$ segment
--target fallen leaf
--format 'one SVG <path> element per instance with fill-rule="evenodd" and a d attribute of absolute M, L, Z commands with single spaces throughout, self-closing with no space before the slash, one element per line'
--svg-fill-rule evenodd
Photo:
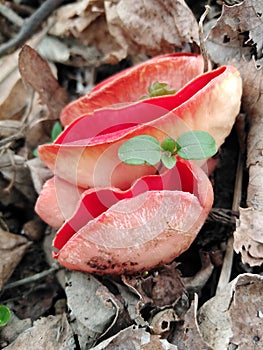
<path fill-rule="evenodd" d="M 60 36 L 67 36 L 72 35 L 77 38 L 92 22 L 104 12 L 104 8 L 102 0 L 80 0 L 80 1 L 60 7 L 56 12 L 56 20 L 54 26 L 52 26 L 51 33 Z"/>
<path fill-rule="evenodd" d="M 14 151 L 8 150 L 10 151 L 3 154 L 0 159 L 0 172 L 6 180 L 10 181 L 14 181 L 13 183 L 14 187 L 26 197 L 30 201 L 28 202 L 34 203 L 36 198 L 36 193 L 32 189 L 32 183 L 28 168 L 26 166 L 26 161 L 24 157 L 14 154 Z"/>
<path fill-rule="evenodd" d="M 32 327 L 32 322 L 29 318 L 21 320 L 13 313 L 11 319 L 7 325 L 1 329 L 1 340 L 3 340 L 7 342 L 7 344 L 9 344 L 13 342 L 20 334 L 29 328 Z"/>
<path fill-rule="evenodd" d="M 158 0 L 148 0 L 144 1 L 140 0 L 134 0 L 132 3 L 125 0 L 120 0 L 116 2 L 106 1 L 105 6 L 106 16 L 110 33 L 116 38 L 116 40 L 123 49 L 127 49 L 129 53 L 135 53 L 144 52 L 150 55 L 155 55 L 159 53 L 172 52 L 176 48 L 183 48 L 186 43 L 198 42 L 198 28 L 197 23 L 192 13 L 183 0 L 179 0 L 175 1 L 169 0 L 162 1 Z"/>
<path fill-rule="evenodd" d="M 26 90 L 22 83 L 20 75 L 18 69 L 17 65 L 18 55 L 18 51 L 13 52 L 15 53 L 2 57 L 0 60 L 0 89 L 1 93 L 0 100 L 0 120 L 2 120 L 18 118 L 26 105 L 28 95 Z"/>
<path fill-rule="evenodd" d="M 194 16 L 183 0 L 174 1 L 170 0 L 163 1 L 159 0 L 150 1 L 136 0 L 129 2 L 125 0 L 109 1 L 98 1 L 82 0 L 75 3 L 66 5 L 57 10 L 55 25 L 51 28 L 49 33 L 54 36 L 62 38 L 64 46 L 63 51 L 64 56 L 60 55 L 60 60 L 66 60 L 67 64 L 78 65 L 91 65 L 96 66 L 103 63 L 115 64 L 130 55 L 134 55 L 143 52 L 149 55 L 155 55 L 159 53 L 172 52 L 176 48 L 184 48 L 186 44 L 200 41 L 198 40 L 198 26 Z"/>
<path fill-rule="evenodd" d="M 54 77 L 48 64 L 34 49 L 27 45 L 25 45 L 22 49 L 19 55 L 19 67 L 20 73 L 25 84 L 31 85 L 39 94 L 41 101 L 41 103 L 47 105 L 50 115 L 49 117 L 52 119 L 57 119 L 62 108 L 66 105 L 68 101 L 68 97 L 67 93 L 64 89 L 60 87 L 55 77 Z"/>
<path fill-rule="evenodd" d="M 121 312 L 122 305 L 116 297 L 100 282 L 92 275 L 74 271 L 67 271 L 66 293 L 68 306 L 70 310 L 71 316 L 74 320 L 73 326 L 78 337 L 78 340 L 81 348 L 85 349 L 89 346 L 91 347 L 100 336 L 109 330 L 116 321 Z"/>
<path fill-rule="evenodd" d="M 166 265 L 161 268 L 152 275 L 146 278 L 141 281 L 141 287 L 144 292 L 152 301 L 155 306 L 162 307 L 176 303 L 182 296 L 185 290 L 185 288 L 181 278 L 179 270 L 175 269 L 177 264 L 172 264 L 170 265 Z"/>
<path fill-rule="evenodd" d="M 34 187 L 38 195 L 41 191 L 44 184 L 48 179 L 52 177 L 52 173 L 44 164 L 38 157 L 37 157 L 27 161 L 27 167 L 29 168 Z"/>
<path fill-rule="evenodd" d="M 161 339 L 158 335 L 152 335 L 143 328 L 139 328 L 136 326 L 131 326 L 121 331 L 117 334 L 105 340 L 98 345 L 92 348 L 94 350 L 115 350 L 117 349 L 134 350 L 178 350 L 177 346 L 170 343 L 165 339 Z"/>
<path fill-rule="evenodd" d="M 170 342 L 178 346 L 178 349 L 183 350 L 199 349 L 200 350 L 212 350 L 212 348 L 206 344 L 200 333 L 199 328 L 197 322 L 197 310 L 198 298 L 196 293 L 195 298 L 192 302 L 190 307 L 185 314 L 183 318 L 176 326 L 173 332 L 169 338 Z M 216 350 L 218 349 L 213 349 Z"/>
<path fill-rule="evenodd" d="M 263 342 L 262 331 L 263 327 L 262 306 L 262 299 L 263 277 L 255 274 L 242 274 L 229 283 L 226 288 L 204 304 L 198 311 L 198 322 L 200 331 L 204 339 L 213 349 L 222 350 L 233 348 L 242 350 L 248 349 L 263 348 Z"/>
<path fill-rule="evenodd" d="M 222 14 L 210 32 L 206 43 L 206 47 L 211 60 L 222 65 L 228 63 L 233 60 L 239 61 L 245 58 L 248 60 L 254 55 L 259 58 L 262 58 L 263 38 L 263 21 L 262 16 L 263 0 L 247 0 L 233 6 L 229 6 L 223 3 Z"/>
<path fill-rule="evenodd" d="M 175 321 L 175 320 L 179 320 L 175 312 L 172 308 L 168 308 L 158 312 L 158 313 L 154 315 L 149 325 L 150 329 L 153 334 L 162 335 L 160 334 L 166 333 L 170 331 Z"/>
<path fill-rule="evenodd" d="M 62 6 L 57 10 L 55 24 L 49 31 L 53 38 L 60 38 L 60 45 L 63 56 L 60 52 L 56 59 L 63 63 L 75 66 L 97 66 L 103 63 L 116 63 L 127 56 L 127 51 L 120 47 L 113 36 L 109 32 L 105 14 L 104 3 L 99 0 L 92 1 L 88 0 L 82 0 L 75 3 L 69 4 Z M 42 44 L 41 50 L 43 53 L 45 43 Z"/>
<path fill-rule="evenodd" d="M 19 133 L 20 130 L 22 125 L 21 126 L 21 122 L 17 120 L 0 120 L 0 139 L 2 139 L 10 136 L 14 134 Z M 0 109 L 1 111 L 1 107 Z"/>
<path fill-rule="evenodd" d="M 0 291 L 4 285 L 12 274 L 18 264 L 24 255 L 27 249 L 30 245 L 26 238 L 20 235 L 13 234 L 9 232 L 5 231 L 0 228 L 0 257 L 1 255 L 0 264 Z"/>
<path fill-rule="evenodd" d="M 15 302 L 12 308 L 15 313 L 20 319 L 29 318 L 32 320 L 36 320 L 42 316 L 47 314 L 54 304 L 54 300 L 58 297 L 59 290 L 57 284 L 54 279 L 47 279 L 42 283 L 37 284 L 37 286 L 32 288 L 26 295 L 26 297 L 20 299 Z"/>
<path fill-rule="evenodd" d="M 68 322 L 65 314 L 61 315 L 55 316 L 49 316 L 38 320 L 34 322 L 33 326 L 27 329 L 17 337 L 15 341 L 5 348 L 7 350 L 14 350 L 18 349 L 23 350 L 45 350 L 49 349 L 64 350 L 72 350 L 76 349 L 76 346 L 71 328 Z"/>
<path fill-rule="evenodd" d="M 0 83 L 0 87 L 1 91 L 9 91 L 8 95 L 5 99 L 0 105 L 0 120 L 4 120 L 11 119 L 19 120 L 23 114 L 29 98 L 29 94 L 22 81 L 20 78 L 18 71 L 13 74 L 16 78 L 15 82 L 12 75 L 5 84 Z"/>

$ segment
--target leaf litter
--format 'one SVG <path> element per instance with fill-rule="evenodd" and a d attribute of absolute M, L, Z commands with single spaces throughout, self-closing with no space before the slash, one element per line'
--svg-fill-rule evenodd
<path fill-rule="evenodd" d="M 258 1 L 248 0 L 243 3 L 233 6 L 224 5 L 222 14 L 217 23 L 209 34 L 207 43 L 210 56 L 216 63 L 221 64 L 229 63 L 235 66 L 240 72 L 243 79 L 243 109 L 247 115 L 249 130 L 247 137 L 247 155 L 246 164 L 249 174 L 249 179 L 247 191 L 247 208 L 240 209 L 240 216 L 234 236 L 234 247 L 236 251 L 241 253 L 243 262 L 248 263 L 252 266 L 261 265 L 263 261 L 263 252 L 262 239 L 263 235 L 262 226 L 260 222 L 263 214 L 263 194 L 262 190 L 263 176 L 262 145 L 263 121 L 262 58 L 263 40 L 263 24 L 262 15 L 263 1 Z M 216 54 L 216 52 L 223 52 L 228 53 L 221 56 Z"/>
<path fill-rule="evenodd" d="M 21 309 L 12 309 L 21 318 L 35 320 L 33 326 L 29 323 L 18 333 L 11 329 L 12 336 L 4 336 L 5 327 L 0 334 L 0 346 L 9 349 L 25 348 L 52 349 L 113 349 L 225 349 L 227 345 L 243 349 L 262 348 L 262 279 L 260 275 L 263 255 L 262 246 L 262 132 L 262 11 L 263 1 L 246 0 L 233 6 L 223 5 L 222 15 L 211 30 L 205 43 L 209 56 L 215 65 L 232 64 L 240 70 L 243 80 L 243 110 L 247 116 L 249 127 L 247 143 L 247 166 L 249 176 L 246 205 L 244 199 L 234 235 L 234 249 L 241 253 L 243 265 L 236 254 L 231 277 L 238 275 L 224 290 L 210 299 L 223 261 L 216 262 L 212 257 L 215 252 L 224 254 L 225 231 L 231 235 L 232 225 L 216 223 L 210 234 L 217 228 L 219 237 L 202 240 L 203 232 L 191 248 L 192 256 L 143 275 L 118 278 L 93 276 L 72 271 L 59 276 L 60 283 L 66 283 L 65 291 L 59 291 L 58 287 L 47 279 L 35 287 L 29 301 L 20 302 Z M 37 144 L 49 141 L 53 122 L 45 119 L 57 120 L 60 109 L 68 102 L 68 95 L 59 85 L 46 62 L 28 45 L 22 51 L 18 50 L 13 56 L 4 56 L 4 66 L 17 70 L 20 51 L 20 70 L 24 81 L 34 87 L 38 94 L 30 103 L 31 92 L 23 85 L 17 73 L 12 77 L 1 79 L 1 91 L 7 92 L 1 96 L 1 120 L 5 121 L 1 126 L 1 141 L 18 133 L 25 124 L 24 118 L 28 105 L 32 105 L 27 119 L 39 127 L 35 130 L 27 120 L 23 135 L 11 140 L 11 153 L 4 152 L 0 158 L 1 214 L 0 219 L 2 244 L 0 279 L 2 288 L 15 278 L 13 271 L 23 270 L 23 262 L 33 255 L 37 243 L 30 240 L 30 235 L 21 235 L 22 225 L 26 228 L 34 218 L 33 207 L 34 201 L 44 182 L 51 175 L 38 160 L 33 158 L 32 151 Z M 183 1 L 134 1 L 131 6 L 125 5 L 125 1 L 104 2 L 83 0 L 60 7 L 49 19 L 49 23 L 55 20 L 55 25 L 50 27 L 38 49 L 52 61 L 75 67 L 83 66 L 100 68 L 105 63 L 117 63 L 130 55 L 133 61 L 144 60 L 149 55 L 187 49 L 199 43 L 197 22 L 193 13 Z M 68 310 L 62 309 L 62 313 L 51 316 L 54 299 L 66 300 Z M 18 297 L 12 290 L 2 292 L 1 303 Z M 15 223 L 9 219 L 8 215 L 16 216 L 18 208 L 27 208 L 25 218 L 15 218 Z M 30 311 L 30 303 L 36 303 L 42 292 L 45 300 L 38 310 Z M 223 147 L 222 158 L 231 156 L 231 149 Z M 53 55 L 48 48 L 48 40 L 55 41 Z M 49 239 L 46 260 L 52 262 Z M 206 258 L 197 250 L 200 246 L 208 252 Z M 79 77 L 71 73 L 71 82 L 78 82 Z M 39 270 L 47 269 L 47 265 L 40 263 Z M 8 232 L 13 226 L 15 234 Z M 47 282 L 51 291 L 48 297 Z M 30 71 L 28 62 L 34 66 Z M 50 237 L 47 229 L 45 239 Z M 25 307 L 27 314 L 20 311 Z M 9 194 L 3 191 L 9 187 Z M 20 97 L 14 101 L 13 95 Z M 255 273 L 244 274 L 248 270 Z M 21 142 L 25 136 L 26 144 Z"/>

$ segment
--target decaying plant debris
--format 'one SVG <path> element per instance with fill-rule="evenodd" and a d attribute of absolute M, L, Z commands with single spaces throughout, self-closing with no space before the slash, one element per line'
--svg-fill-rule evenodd
<path fill-rule="evenodd" d="M 196 348 L 222 350 L 229 346 L 245 349 L 262 348 L 262 279 L 263 239 L 262 224 L 263 200 L 262 196 L 263 180 L 262 148 L 263 120 L 262 86 L 263 0 L 225 1 L 210 1 L 210 10 L 204 22 L 205 46 L 213 67 L 230 64 L 239 69 L 243 82 L 242 113 L 245 117 L 245 126 L 235 128 L 220 149 L 218 157 L 214 161 L 217 167 L 211 178 L 215 194 L 214 206 L 203 228 L 189 250 L 172 263 L 134 276 L 99 276 L 64 270 L 55 264 L 51 256 L 51 243 L 56 231 L 43 225 L 34 212 L 35 201 L 44 183 L 52 174 L 33 153 L 37 146 L 50 141 L 51 130 L 62 108 L 71 100 L 84 94 L 97 83 L 114 73 L 155 55 L 176 51 L 199 52 L 198 20 L 205 9 L 202 3 L 191 1 L 128 0 L 106 1 L 97 0 L 61 1 L 45 1 L 54 4 L 48 10 L 38 1 L 4 1 L 0 8 L 0 92 L 0 239 L 1 243 L 0 282 L 0 304 L 8 305 L 14 314 L 11 322 L 0 330 L 0 348 L 13 349 L 96 349 L 171 349 L 187 350 Z M 234 187 L 238 158 L 245 160 L 243 168 L 239 166 L 244 176 L 242 192 L 234 194 Z M 227 278 L 218 285 L 222 265 L 228 258 L 228 247 L 237 254 L 223 265 L 229 267 L 225 276 L 231 275 L 231 283 Z M 241 199 L 239 212 L 233 210 L 233 196 Z M 228 238 L 234 233 L 234 247 Z M 38 11 L 40 22 L 34 22 Z M 21 52 L 20 44 L 27 44 Z"/>

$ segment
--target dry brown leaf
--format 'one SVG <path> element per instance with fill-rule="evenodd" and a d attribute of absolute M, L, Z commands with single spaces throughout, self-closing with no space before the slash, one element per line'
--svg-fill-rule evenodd
<path fill-rule="evenodd" d="M 30 171 L 35 190 L 39 194 L 42 189 L 43 186 L 46 181 L 53 176 L 53 174 L 44 164 L 38 157 L 27 161 L 27 165 Z"/>
<path fill-rule="evenodd" d="M 0 120 L 13 119 L 19 119 L 23 114 L 23 112 L 28 103 L 30 96 L 29 92 L 24 85 L 21 80 L 21 76 L 18 69 L 18 59 L 20 48 L 13 53 L 0 58 L 0 92 L 1 90 L 0 99 Z M 46 30 L 44 27 L 43 30 L 35 34 L 28 42 L 29 45 L 33 47 L 37 47 L 42 40 L 46 34 Z"/>
<path fill-rule="evenodd" d="M 98 338 L 109 330 L 116 322 L 118 317 L 121 316 L 123 306 L 117 298 L 93 276 L 88 274 L 74 271 L 68 271 L 67 274 L 66 293 L 68 306 L 73 316 L 74 314 L 74 321 L 72 324 L 78 337 L 79 345 L 84 349 L 91 347 Z M 128 325 L 124 323 L 124 328 Z"/>
<path fill-rule="evenodd" d="M 50 29 L 50 34 L 63 38 L 63 42 L 67 47 L 63 49 L 64 57 L 59 59 L 66 60 L 67 64 L 78 65 L 97 65 L 103 63 L 109 63 L 113 64 L 125 58 L 129 54 L 136 54 L 144 52 L 150 55 L 174 51 L 175 48 L 184 48 L 187 43 L 198 42 L 198 28 L 197 23 L 192 13 L 183 0 L 145 0 L 136 0 L 130 1 L 124 0 L 108 1 L 92 0 L 82 0 L 76 3 L 63 6 L 57 11 L 56 20 L 56 24 Z"/>
<path fill-rule="evenodd" d="M 5 138 L 17 133 L 21 130 L 22 124 L 20 121 L 14 120 L 0 120 L 0 139 Z"/>
<path fill-rule="evenodd" d="M 158 312 L 158 313 L 154 315 L 149 325 L 150 329 L 153 334 L 161 335 L 162 334 L 170 331 L 174 322 L 174 321 L 179 320 L 173 308 L 169 308 Z"/>
<path fill-rule="evenodd" d="M 56 19 L 55 23 L 50 32 L 55 35 L 64 37 L 68 37 L 71 35 L 78 38 L 81 32 L 88 28 L 91 23 L 104 12 L 104 8 L 103 1 L 99 0 L 82 0 L 77 2 L 60 7 L 56 12 Z"/>
<path fill-rule="evenodd" d="M 236 349 L 244 350 L 251 349 L 259 349 L 263 348 L 263 342 L 262 331 L 263 327 L 262 306 L 262 299 L 263 277 L 259 275 L 251 274 L 244 274 L 239 276 L 229 284 L 226 289 L 207 302 L 199 309 L 198 314 L 199 329 L 206 342 L 215 350 Z"/>
<path fill-rule="evenodd" d="M 0 172 L 7 181 L 13 182 L 13 186 L 20 192 L 32 203 L 34 203 L 36 199 L 36 194 L 33 189 L 32 181 L 30 175 L 29 170 L 26 166 L 26 159 L 22 156 L 16 155 L 13 151 L 9 150 L 9 151 L 3 154 L 0 159 Z"/>
<path fill-rule="evenodd" d="M 184 316 L 182 321 L 178 325 L 175 329 L 173 333 L 170 337 L 170 341 L 178 346 L 178 349 L 183 350 L 190 350 L 194 349 L 207 350 L 212 350 L 204 341 L 200 333 L 199 328 L 197 322 L 197 310 L 198 298 L 196 293 L 195 298 L 192 302 L 191 306 Z"/>
<path fill-rule="evenodd" d="M 60 50 L 64 52 L 61 56 L 61 52 L 56 54 L 56 60 L 63 63 L 75 66 L 97 66 L 103 63 L 116 63 L 127 56 L 127 52 L 120 47 L 113 36 L 109 32 L 105 16 L 104 2 L 100 0 L 81 0 L 81 1 L 63 6 L 59 8 L 56 14 L 56 19 L 55 24 L 50 30 L 50 34 L 60 38 Z M 41 50 L 42 52 L 46 49 L 42 46 Z"/>
<path fill-rule="evenodd" d="M 133 291 L 137 295 L 138 295 L 144 304 L 151 304 L 160 308 L 174 304 L 181 298 L 185 291 L 185 288 L 181 278 L 180 271 L 176 268 L 179 263 L 176 262 L 169 265 L 165 265 L 158 269 L 155 273 L 148 276 L 144 278 L 141 276 L 122 276 L 122 279 L 125 285 Z"/>
<path fill-rule="evenodd" d="M 49 316 L 45 318 L 42 318 L 34 322 L 33 326 L 27 329 L 17 337 L 15 341 L 5 348 L 7 350 L 18 350 L 16 349 L 25 350 L 46 350 L 50 349 L 63 350 L 74 350 L 76 347 L 72 331 L 68 322 L 65 314 L 61 315 L 55 316 Z"/>
<path fill-rule="evenodd" d="M 38 93 L 41 99 L 41 103 L 47 105 L 50 115 L 50 119 L 58 119 L 61 109 L 66 105 L 68 101 L 68 97 L 67 93 L 64 89 L 60 87 L 55 77 L 54 77 L 48 64 L 36 51 L 26 44 L 22 49 L 19 55 L 19 67 L 20 73 L 24 82 L 32 86 Z"/>
<path fill-rule="evenodd" d="M 206 47 L 210 57 L 214 62 L 223 65 L 234 59 L 234 60 L 239 61 L 243 58 L 251 59 L 252 55 L 256 55 L 257 59 L 262 57 L 263 41 L 263 19 L 262 14 L 263 4 L 263 0 L 247 0 L 233 6 L 228 6 L 224 4 L 221 16 L 211 31 L 206 42 Z"/>
<path fill-rule="evenodd" d="M 32 327 L 32 320 L 28 318 L 26 319 L 21 320 L 13 313 L 10 321 L 6 326 L 1 329 L 1 341 L 5 341 L 8 344 L 12 343 L 19 335 L 27 329 L 31 327 Z"/>
<path fill-rule="evenodd" d="M 0 120 L 13 119 L 18 119 L 21 115 L 27 103 L 28 97 L 28 93 L 25 88 L 21 80 L 17 65 L 18 57 L 18 50 L 12 54 L 4 57 L 0 59 L 0 89 L 1 93 L 0 98 Z"/>
<path fill-rule="evenodd" d="M 1 255 L 0 264 L 0 291 L 6 282 L 12 274 L 16 267 L 19 263 L 31 243 L 24 237 L 20 235 L 13 234 L 3 230 L 0 227 L 0 257 Z"/>
<path fill-rule="evenodd" d="M 4 82 L 0 83 L 0 87 L 1 91 L 8 91 L 9 93 L 0 105 L 0 120 L 14 119 L 18 120 L 22 116 L 29 99 L 29 94 L 22 81 L 19 75 L 18 71 L 13 74 L 17 76 L 13 80 L 13 75 L 8 79 Z"/>
<path fill-rule="evenodd" d="M 124 49 L 133 54 L 135 53 L 144 52 L 150 55 L 155 55 L 159 53 L 171 52 L 176 48 L 183 48 L 186 43 L 198 42 L 198 28 L 197 23 L 192 13 L 183 0 L 136 0 L 132 1 L 120 0 L 118 2 L 106 1 L 105 6 L 106 16 L 110 33 L 114 36 L 116 40 Z"/>
<path fill-rule="evenodd" d="M 132 350 L 178 350 L 177 346 L 171 344 L 165 339 L 160 339 L 158 335 L 152 335 L 143 328 L 139 328 L 136 326 L 131 326 L 121 331 L 117 334 L 100 343 L 100 344 L 92 348 L 94 350 L 115 350 L 119 349 Z"/>

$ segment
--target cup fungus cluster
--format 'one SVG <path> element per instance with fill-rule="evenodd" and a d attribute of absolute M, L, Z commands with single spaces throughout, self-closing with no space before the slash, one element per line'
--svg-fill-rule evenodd
<path fill-rule="evenodd" d="M 203 74 L 203 60 L 201 56 L 192 54 L 169 54 L 156 57 L 109 78 L 99 84 L 87 95 L 66 106 L 60 116 L 61 122 L 66 128 L 52 144 L 39 146 L 39 156 L 54 173 L 54 177 L 46 182 L 36 204 L 36 211 L 42 219 L 52 226 L 59 229 L 53 243 L 54 249 L 54 257 L 67 268 L 101 274 L 130 274 L 151 269 L 161 264 L 168 263 L 188 249 L 204 222 L 213 202 L 213 191 L 206 173 L 191 161 L 178 159 L 175 167 L 157 172 L 156 167 L 145 164 L 136 166 L 123 163 L 118 157 L 118 151 L 121 145 L 132 137 L 140 135 L 151 135 L 161 142 L 168 136 L 176 138 L 186 131 L 193 130 L 202 130 L 212 135 L 219 147 L 229 133 L 239 112 L 242 86 L 239 73 L 233 66 L 223 66 Z M 174 94 L 144 98 L 150 85 L 157 81 L 167 83 L 170 90 L 175 90 Z"/>

